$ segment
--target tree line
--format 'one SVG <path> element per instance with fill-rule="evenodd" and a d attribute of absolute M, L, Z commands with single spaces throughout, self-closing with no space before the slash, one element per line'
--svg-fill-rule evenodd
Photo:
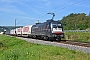
<path fill-rule="evenodd" d="M 15 26 L 0 26 L 0 32 L 4 32 L 4 30 L 9 31 L 7 30 L 15 29 Z M 16 28 L 22 27 L 24 26 L 16 26 Z"/>
<path fill-rule="evenodd" d="M 90 28 L 90 12 L 87 16 L 85 13 L 76 13 L 78 14 L 74 13 L 69 14 L 68 16 L 64 16 L 61 20 L 58 20 L 63 24 L 64 30 L 87 30 L 85 29 L 89 30 Z"/>

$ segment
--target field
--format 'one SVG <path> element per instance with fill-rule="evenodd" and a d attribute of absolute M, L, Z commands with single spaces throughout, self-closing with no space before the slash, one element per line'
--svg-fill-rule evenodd
<path fill-rule="evenodd" d="M 76 41 L 86 42 L 90 42 L 90 32 L 65 32 L 65 38 L 63 39 Z"/>
<path fill-rule="evenodd" d="M 87 54 L 73 50 L 69 50 L 65 48 L 62 48 L 54 46 L 49 46 L 36 44 L 30 43 L 23 40 L 18 39 L 14 37 L 4 36 L 6 35 L 0 35 L 0 60 L 90 60 L 90 54 Z"/>

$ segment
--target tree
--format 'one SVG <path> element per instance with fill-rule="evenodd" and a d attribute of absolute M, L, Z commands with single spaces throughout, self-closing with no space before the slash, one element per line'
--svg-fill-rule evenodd
<path fill-rule="evenodd" d="M 86 16 L 86 14 L 84 13 L 80 13 L 76 14 L 72 13 L 67 16 L 64 16 L 62 20 L 58 20 L 63 24 L 64 29 L 67 30 L 82 30 L 90 28 L 90 15 Z"/>

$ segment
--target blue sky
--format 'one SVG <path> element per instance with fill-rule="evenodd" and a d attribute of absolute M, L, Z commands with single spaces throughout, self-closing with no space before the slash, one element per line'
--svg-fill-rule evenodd
<path fill-rule="evenodd" d="M 54 20 L 59 20 L 63 18 L 65 16 L 69 15 L 71 13 L 86 13 L 88 15 L 90 12 L 90 0 L 0 0 L 0 26 L 14 26 L 14 22 L 16 18 L 17 26 L 21 25 L 25 26 L 26 25 L 35 24 L 37 21 L 38 19 L 40 22 L 44 22 L 48 19 L 51 19 L 52 15 L 46 13 L 51 12 L 55 13 L 55 17 Z"/>

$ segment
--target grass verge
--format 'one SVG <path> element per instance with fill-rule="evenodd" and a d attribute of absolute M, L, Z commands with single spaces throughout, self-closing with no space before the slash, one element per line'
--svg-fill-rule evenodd
<path fill-rule="evenodd" d="M 90 32 L 65 32 L 65 38 L 63 39 L 76 41 L 85 42 L 90 42 Z"/>
<path fill-rule="evenodd" d="M 66 48 L 62 48 L 54 46 L 49 46 L 37 44 L 30 43 L 23 40 L 18 39 L 14 37 L 4 36 L 6 35 L 0 35 L 0 60 L 90 60 L 90 54 L 84 54 L 84 53 L 73 50 L 69 50 Z"/>

